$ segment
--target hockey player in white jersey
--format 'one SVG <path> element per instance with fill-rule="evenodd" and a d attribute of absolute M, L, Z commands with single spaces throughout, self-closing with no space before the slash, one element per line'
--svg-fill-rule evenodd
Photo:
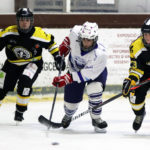
<path fill-rule="evenodd" d="M 68 72 L 64 75 L 59 77 L 54 77 L 52 85 L 56 86 L 61 87 L 65 86 L 64 91 L 64 105 L 65 115 L 62 120 L 62 125 L 65 129 L 70 125 L 72 117 L 76 111 L 80 102 L 82 101 L 85 87 L 86 87 L 87 92 L 89 100 L 89 109 L 91 109 L 95 106 L 99 105 L 102 101 L 102 95 L 105 88 L 106 81 L 107 77 L 107 67 L 106 69 L 107 55 L 104 46 L 98 42 L 98 26 L 96 23 L 86 22 L 82 25 L 75 25 L 72 29 L 68 37 L 66 37 L 59 47 L 60 51 L 60 55 L 68 56 L 68 60 L 69 66 Z M 97 132 L 106 132 L 105 128 L 107 127 L 107 123 L 101 119 L 100 115 L 102 111 L 102 108 L 98 108 L 93 110 L 90 114 L 92 120 L 92 124 Z"/>

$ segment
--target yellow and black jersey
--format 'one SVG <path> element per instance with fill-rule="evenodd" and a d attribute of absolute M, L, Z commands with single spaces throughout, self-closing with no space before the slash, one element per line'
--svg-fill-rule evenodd
<path fill-rule="evenodd" d="M 43 48 L 48 49 L 51 54 L 53 54 L 56 52 L 58 52 L 58 48 L 54 40 L 54 36 L 50 34 L 45 33 L 40 27 L 33 27 L 31 31 L 30 32 L 26 34 L 20 33 L 19 32 L 16 25 L 12 26 L 10 26 L 0 32 L 0 50 L 3 50 L 1 49 L 6 48 L 6 55 L 9 62 L 14 64 L 21 65 L 25 64 L 32 61 L 37 61 L 42 59 L 42 50 Z"/>
<path fill-rule="evenodd" d="M 131 60 L 129 72 L 129 76 L 134 76 L 136 80 L 140 81 L 138 80 L 143 77 L 143 75 L 149 76 L 150 78 L 150 49 L 147 49 L 144 45 L 142 39 L 143 41 L 143 37 L 141 36 L 139 37 L 135 40 L 135 41 L 131 43 L 130 48 L 130 58 Z"/>

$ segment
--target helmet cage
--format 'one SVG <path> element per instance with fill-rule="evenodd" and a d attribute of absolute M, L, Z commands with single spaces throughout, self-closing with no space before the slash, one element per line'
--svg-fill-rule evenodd
<path fill-rule="evenodd" d="M 17 11 L 16 16 L 16 17 L 18 29 L 20 32 L 26 33 L 30 32 L 31 28 L 32 29 L 34 21 L 33 14 L 29 8 L 21 8 Z M 24 19 L 30 20 L 30 25 L 28 29 L 22 29 L 19 24 L 20 19 L 21 20 L 25 20 Z"/>
<path fill-rule="evenodd" d="M 141 28 L 141 31 L 143 38 L 142 40 L 144 45 L 146 48 L 150 48 L 150 44 L 148 44 L 144 38 L 144 33 L 150 33 L 150 18 L 149 18 L 145 20 L 144 23 Z"/>
<path fill-rule="evenodd" d="M 81 30 L 79 32 L 79 43 L 80 41 L 81 50 L 85 51 L 86 52 L 92 51 L 95 47 L 97 43 L 98 37 L 98 25 L 96 23 L 86 22 L 85 22 L 81 28 Z M 89 48 L 84 48 L 82 41 L 84 39 L 85 39 L 93 40 L 93 42 L 92 46 L 88 47 Z"/>
<path fill-rule="evenodd" d="M 98 35 L 94 40 L 93 38 L 93 42 L 92 46 L 91 46 L 87 48 L 84 47 L 82 42 L 82 38 L 79 38 L 79 40 L 82 52 L 83 51 L 88 52 L 92 51 L 95 47 L 97 43 L 98 37 Z M 91 38 L 90 40 L 92 40 Z"/>

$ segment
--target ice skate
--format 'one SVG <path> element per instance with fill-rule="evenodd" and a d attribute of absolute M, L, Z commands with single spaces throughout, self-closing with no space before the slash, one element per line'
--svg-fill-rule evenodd
<path fill-rule="evenodd" d="M 62 127 L 65 128 L 66 128 L 70 125 L 72 117 L 65 115 L 62 120 Z"/>
<path fill-rule="evenodd" d="M 146 114 L 146 112 L 144 112 L 143 115 L 136 115 L 135 119 L 133 123 L 133 129 L 137 132 L 140 128 L 142 124 L 144 118 Z"/>
<path fill-rule="evenodd" d="M 24 120 L 23 116 L 23 112 L 15 111 L 15 115 L 14 120 L 16 121 L 16 125 L 17 125 L 22 121 Z"/>
<path fill-rule="evenodd" d="M 96 119 L 92 119 L 92 124 L 94 127 L 96 132 L 102 133 L 106 133 L 106 127 L 108 126 L 106 121 L 105 121 L 100 118 Z"/>

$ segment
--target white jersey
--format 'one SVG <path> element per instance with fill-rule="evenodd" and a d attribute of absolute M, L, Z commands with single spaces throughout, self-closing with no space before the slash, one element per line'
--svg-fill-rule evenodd
<path fill-rule="evenodd" d="M 69 64 L 69 70 L 72 75 L 73 79 L 73 81 L 77 81 L 78 83 L 96 79 L 104 70 L 106 66 L 107 59 L 107 55 L 104 46 L 98 42 L 96 48 L 89 52 L 85 54 L 82 54 L 80 46 L 80 42 L 78 40 L 78 35 L 81 28 L 81 26 L 77 26 L 77 24 L 71 31 L 69 35 L 70 43 L 70 48 L 71 48 L 68 60 Z"/>

